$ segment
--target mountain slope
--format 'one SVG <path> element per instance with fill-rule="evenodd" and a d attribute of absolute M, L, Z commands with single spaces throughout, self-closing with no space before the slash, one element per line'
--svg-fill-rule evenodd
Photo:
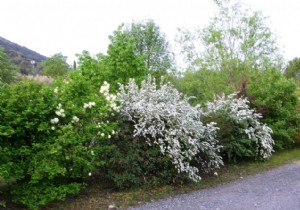
<path fill-rule="evenodd" d="M 1 37 L 0 38 L 0 47 L 4 48 L 5 53 L 10 57 L 12 62 L 15 66 L 18 71 L 22 74 L 28 75 L 30 74 L 34 74 L 41 71 L 41 67 L 38 64 L 42 61 L 46 59 L 47 59 L 47 57 L 40 54 L 23 46 L 21 46 L 17 44 L 5 39 Z M 36 62 L 34 63 L 36 64 L 32 65 L 32 61 Z"/>

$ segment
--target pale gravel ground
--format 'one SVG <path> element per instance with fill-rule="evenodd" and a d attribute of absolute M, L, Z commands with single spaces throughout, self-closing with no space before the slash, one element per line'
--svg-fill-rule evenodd
<path fill-rule="evenodd" d="M 300 162 L 294 162 L 296 163 L 285 165 L 257 175 L 244 178 L 237 181 L 222 185 L 213 188 L 200 190 L 187 194 L 180 195 L 146 204 L 132 209 L 137 210 L 249 210 L 253 209 L 266 210 L 300 210 Z"/>

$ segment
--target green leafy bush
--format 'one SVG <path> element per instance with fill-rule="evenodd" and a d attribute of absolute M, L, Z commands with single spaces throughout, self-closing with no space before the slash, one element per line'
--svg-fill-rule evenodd
<path fill-rule="evenodd" d="M 110 149 L 105 141 L 111 137 L 114 124 L 108 121 L 113 112 L 110 104 L 106 100 L 104 95 L 95 90 L 91 83 L 78 74 L 73 74 L 67 81 L 58 83 L 56 87 L 50 87 L 44 84 L 39 84 L 32 81 L 24 81 L 18 84 L 5 87 L 0 96 L 0 160 L 0 175 L 6 179 L 15 179 L 11 192 L 15 202 L 26 205 L 31 209 L 36 209 L 55 199 L 64 199 L 67 194 L 75 194 L 84 187 L 84 178 L 92 175 L 94 170 L 104 165 L 106 160 L 101 159 L 102 152 Z"/>
<path fill-rule="evenodd" d="M 275 149 L 283 149 L 293 147 L 295 143 L 296 136 L 299 131 L 300 125 L 300 118 L 299 113 L 297 110 L 297 105 L 299 101 L 296 94 L 296 86 L 294 81 L 286 78 L 279 71 L 275 70 L 271 70 L 267 71 L 257 71 L 253 73 L 248 82 L 248 88 L 246 88 L 246 93 L 251 102 L 251 106 L 263 115 L 262 123 L 265 123 L 272 128 L 273 132 L 273 138 L 275 141 Z"/>

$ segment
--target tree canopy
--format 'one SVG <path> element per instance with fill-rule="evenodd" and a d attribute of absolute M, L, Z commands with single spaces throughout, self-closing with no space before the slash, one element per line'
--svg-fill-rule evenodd
<path fill-rule="evenodd" d="M 124 31 L 129 37 L 133 38 L 135 44 L 135 48 L 134 50 L 137 55 L 142 55 L 146 66 L 148 70 L 153 71 L 158 71 L 165 72 L 171 69 L 173 65 L 173 56 L 169 48 L 169 44 L 166 38 L 164 33 L 162 33 L 158 25 L 152 20 L 146 20 L 138 22 L 133 22 L 127 25 L 122 25 L 119 29 Z"/>
<path fill-rule="evenodd" d="M 141 55 L 135 54 L 135 40 L 129 36 L 128 32 L 124 32 L 117 30 L 109 38 L 111 42 L 108 47 L 107 55 L 104 60 L 105 64 L 106 70 L 110 79 L 110 80 L 124 84 L 124 83 L 128 82 L 130 78 L 134 78 L 141 81 L 147 74 L 147 70 L 143 62 L 143 58 Z"/>
<path fill-rule="evenodd" d="M 294 78 L 300 85 L 300 58 L 294 58 L 293 60 L 289 61 L 287 66 L 284 72 L 285 76 L 288 78 Z"/>
<path fill-rule="evenodd" d="M 267 24 L 267 19 L 259 12 L 253 12 L 245 8 L 237 1 L 215 1 L 218 9 L 218 12 L 207 27 L 203 28 L 199 28 L 194 31 L 184 29 L 180 29 L 181 34 L 178 40 L 182 47 L 182 51 L 186 60 L 192 69 L 224 70 L 233 72 L 234 70 L 253 69 L 265 70 L 271 68 L 281 68 L 282 64 L 282 57 L 277 44 L 275 35 L 273 34 Z"/>
<path fill-rule="evenodd" d="M 59 53 L 52 56 L 41 63 L 41 64 L 43 68 L 43 72 L 45 75 L 53 77 L 53 78 L 58 77 L 64 76 L 68 71 L 69 70 L 69 66 L 66 60 L 67 58 L 60 53 Z"/>

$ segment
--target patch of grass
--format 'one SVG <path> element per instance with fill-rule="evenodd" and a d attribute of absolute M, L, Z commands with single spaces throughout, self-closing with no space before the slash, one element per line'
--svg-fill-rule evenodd
<path fill-rule="evenodd" d="M 53 202 L 42 209 L 50 210 L 54 209 L 61 210 L 65 209 L 69 210 L 86 209 L 100 210 L 107 209 L 108 205 L 113 205 L 120 209 L 125 209 L 151 201 L 164 198 L 171 196 L 190 192 L 201 189 L 212 187 L 243 178 L 247 176 L 257 174 L 270 169 L 275 168 L 284 164 L 294 162 L 300 160 L 300 147 L 292 150 L 277 152 L 267 161 L 262 162 L 258 161 L 247 161 L 229 165 L 226 166 L 221 169 L 218 176 L 208 175 L 204 175 L 202 181 L 196 184 L 192 183 L 160 186 L 160 187 L 145 188 L 117 191 L 105 182 L 98 179 L 90 180 L 89 187 L 78 195 L 67 198 L 64 202 Z M 15 206 L 11 208 L 8 209 L 20 209 Z"/>

